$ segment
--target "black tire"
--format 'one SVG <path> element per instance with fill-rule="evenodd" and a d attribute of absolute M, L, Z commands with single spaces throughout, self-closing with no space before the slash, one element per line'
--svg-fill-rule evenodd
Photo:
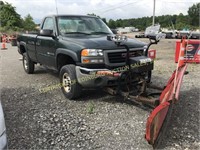
<path fill-rule="evenodd" d="M 28 74 L 32 74 L 34 71 L 34 63 L 29 57 L 27 54 L 28 53 L 23 53 L 23 67 L 26 73 Z"/>
<path fill-rule="evenodd" d="M 68 98 L 70 100 L 74 100 L 80 97 L 82 89 L 81 85 L 79 84 L 77 80 L 76 75 L 75 65 L 73 65 L 69 64 L 71 65 L 66 65 L 61 68 L 60 73 L 60 79 L 61 89 L 66 98 Z"/>

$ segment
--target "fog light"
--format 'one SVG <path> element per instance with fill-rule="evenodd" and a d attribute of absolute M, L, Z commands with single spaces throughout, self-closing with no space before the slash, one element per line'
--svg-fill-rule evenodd
<path fill-rule="evenodd" d="M 88 59 L 83 59 L 83 63 L 89 63 L 91 61 Z"/>
<path fill-rule="evenodd" d="M 91 59 L 90 62 L 93 63 L 103 63 L 103 59 Z"/>
<path fill-rule="evenodd" d="M 102 59 L 96 59 L 92 58 L 94 59 L 89 58 L 87 59 L 86 58 L 82 59 L 82 62 L 85 63 L 103 63 L 105 61 Z"/>

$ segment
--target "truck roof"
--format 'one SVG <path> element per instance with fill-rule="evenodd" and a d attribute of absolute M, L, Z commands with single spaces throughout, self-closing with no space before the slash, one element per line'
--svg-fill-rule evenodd
<path fill-rule="evenodd" d="M 59 15 L 50 15 L 45 17 L 90 17 L 97 18 L 99 17 L 88 15 L 80 15 L 72 14 L 68 14 L 64 15 L 66 14 L 63 14 Z"/>

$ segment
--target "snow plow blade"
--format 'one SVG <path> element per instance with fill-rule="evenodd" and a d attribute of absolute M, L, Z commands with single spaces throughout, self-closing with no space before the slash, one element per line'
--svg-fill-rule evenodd
<path fill-rule="evenodd" d="M 165 88 L 162 92 L 159 98 L 160 103 L 151 113 L 147 120 L 146 128 L 146 132 L 145 137 L 149 144 L 150 144 L 154 147 L 152 148 L 157 148 L 159 145 L 161 141 L 167 127 L 167 125 L 171 117 L 172 111 L 173 106 L 176 101 L 177 103 L 177 101 L 179 97 L 180 88 L 187 66 L 187 64 L 185 64 L 181 66 L 175 71 L 174 72 L 168 82 Z"/>

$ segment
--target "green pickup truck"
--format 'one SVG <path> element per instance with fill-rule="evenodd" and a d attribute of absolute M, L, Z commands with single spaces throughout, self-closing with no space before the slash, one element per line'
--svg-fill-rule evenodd
<path fill-rule="evenodd" d="M 92 16 L 74 15 L 56 15 L 45 17 L 41 25 L 39 33 L 35 34 L 20 34 L 17 39 L 18 51 L 23 57 L 23 66 L 26 73 L 30 74 L 34 73 L 35 64 L 39 63 L 59 72 L 61 88 L 65 96 L 69 99 L 77 99 L 81 94 L 82 89 L 86 88 L 105 87 L 115 86 L 119 85 L 119 78 L 123 78 L 123 74 L 127 73 L 126 66 L 126 62 L 127 54 L 130 58 L 134 58 L 132 62 L 153 62 L 147 55 L 146 51 L 148 51 L 148 44 L 132 39 L 125 40 L 124 43 L 129 48 L 129 52 L 127 53 L 127 49 L 123 46 L 121 46 L 112 40 L 108 40 L 108 36 L 113 36 L 114 34 L 104 22 L 100 18 Z M 143 80 L 150 80 L 150 73 L 153 68 L 153 63 L 147 63 L 144 65 L 136 67 L 142 69 L 135 69 L 134 76 L 131 80 L 132 83 L 138 84 Z M 122 79 L 120 82 L 126 81 L 126 79 Z"/>

